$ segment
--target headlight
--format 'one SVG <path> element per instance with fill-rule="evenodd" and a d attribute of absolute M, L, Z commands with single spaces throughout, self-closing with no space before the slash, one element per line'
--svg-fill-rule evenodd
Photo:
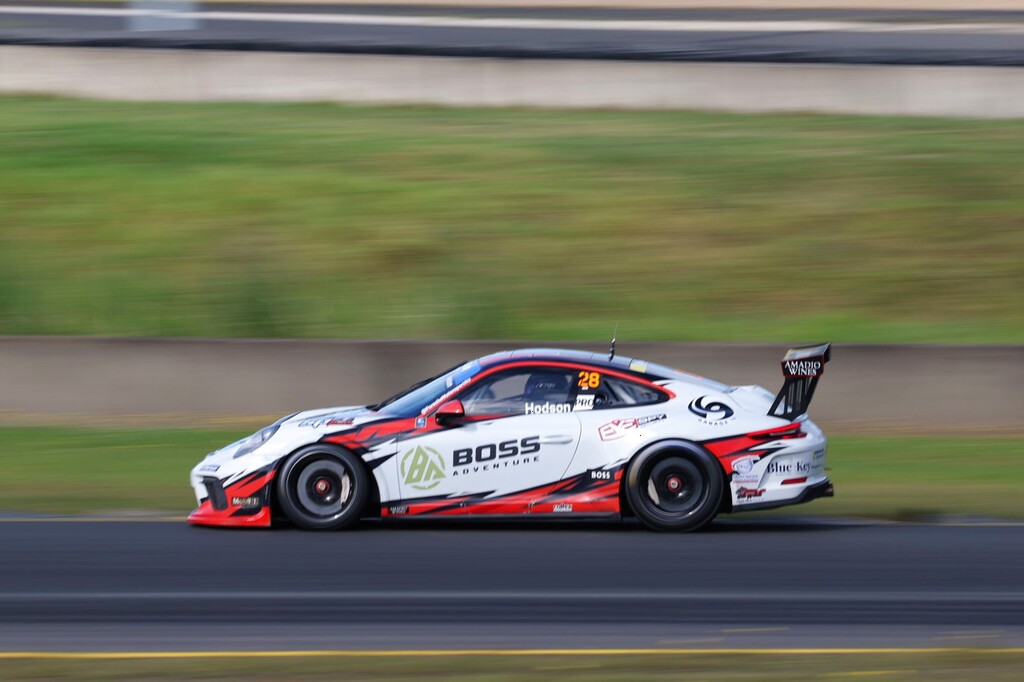
<path fill-rule="evenodd" d="M 233 456 L 234 459 L 250 454 L 260 447 L 275 434 L 280 427 L 280 424 L 275 424 L 264 428 L 252 435 L 240 441 L 238 448 Z"/>

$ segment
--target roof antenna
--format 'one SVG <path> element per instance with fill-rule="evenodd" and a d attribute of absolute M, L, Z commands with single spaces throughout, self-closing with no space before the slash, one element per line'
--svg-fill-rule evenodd
<path fill-rule="evenodd" d="M 616 323 L 613 333 L 613 337 L 611 341 L 608 360 L 610 361 L 615 358 L 616 348 L 616 343 L 617 329 L 618 323 Z"/>

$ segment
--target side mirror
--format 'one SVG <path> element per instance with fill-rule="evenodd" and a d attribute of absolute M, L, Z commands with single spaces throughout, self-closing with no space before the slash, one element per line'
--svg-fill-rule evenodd
<path fill-rule="evenodd" d="M 445 426 L 452 424 L 465 416 L 465 412 L 463 404 L 458 400 L 451 400 L 442 404 L 435 413 L 435 417 L 438 424 Z"/>

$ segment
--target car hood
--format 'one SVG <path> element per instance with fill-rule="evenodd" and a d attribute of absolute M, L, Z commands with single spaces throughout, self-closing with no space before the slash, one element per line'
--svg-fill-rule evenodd
<path fill-rule="evenodd" d="M 342 406 L 337 407 L 313 409 L 294 414 L 282 422 L 282 426 L 331 432 L 341 431 L 356 427 L 369 422 L 379 420 L 387 416 L 371 410 L 364 406 Z"/>
<path fill-rule="evenodd" d="M 315 441 L 320 434 L 342 432 L 385 417 L 386 416 L 370 410 L 364 406 L 343 406 L 330 408 L 322 408 L 304 411 L 283 418 L 265 428 L 277 427 L 272 436 L 261 446 L 252 450 L 252 454 L 257 457 L 272 460 L 303 444 Z M 206 467 L 205 472 L 216 471 L 235 460 L 238 449 L 250 438 L 247 437 L 223 447 L 207 455 L 201 464 Z M 233 469 L 238 467 L 230 466 L 224 468 Z"/>

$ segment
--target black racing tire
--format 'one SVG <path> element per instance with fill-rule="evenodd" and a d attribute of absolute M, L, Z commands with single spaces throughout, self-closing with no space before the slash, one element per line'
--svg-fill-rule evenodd
<path fill-rule="evenodd" d="M 688 441 L 672 440 L 653 444 L 636 455 L 628 467 L 624 483 L 626 497 L 633 512 L 646 526 L 654 530 L 683 532 L 696 530 L 711 522 L 717 516 L 724 492 L 724 477 L 718 461 L 701 447 Z"/>
<path fill-rule="evenodd" d="M 361 517 L 367 502 L 370 486 L 369 475 L 363 462 L 349 451 L 329 444 L 315 444 L 300 449 L 288 458 L 278 471 L 275 490 L 281 509 L 289 520 L 298 527 L 313 530 L 331 530 L 344 528 L 353 524 Z"/>

